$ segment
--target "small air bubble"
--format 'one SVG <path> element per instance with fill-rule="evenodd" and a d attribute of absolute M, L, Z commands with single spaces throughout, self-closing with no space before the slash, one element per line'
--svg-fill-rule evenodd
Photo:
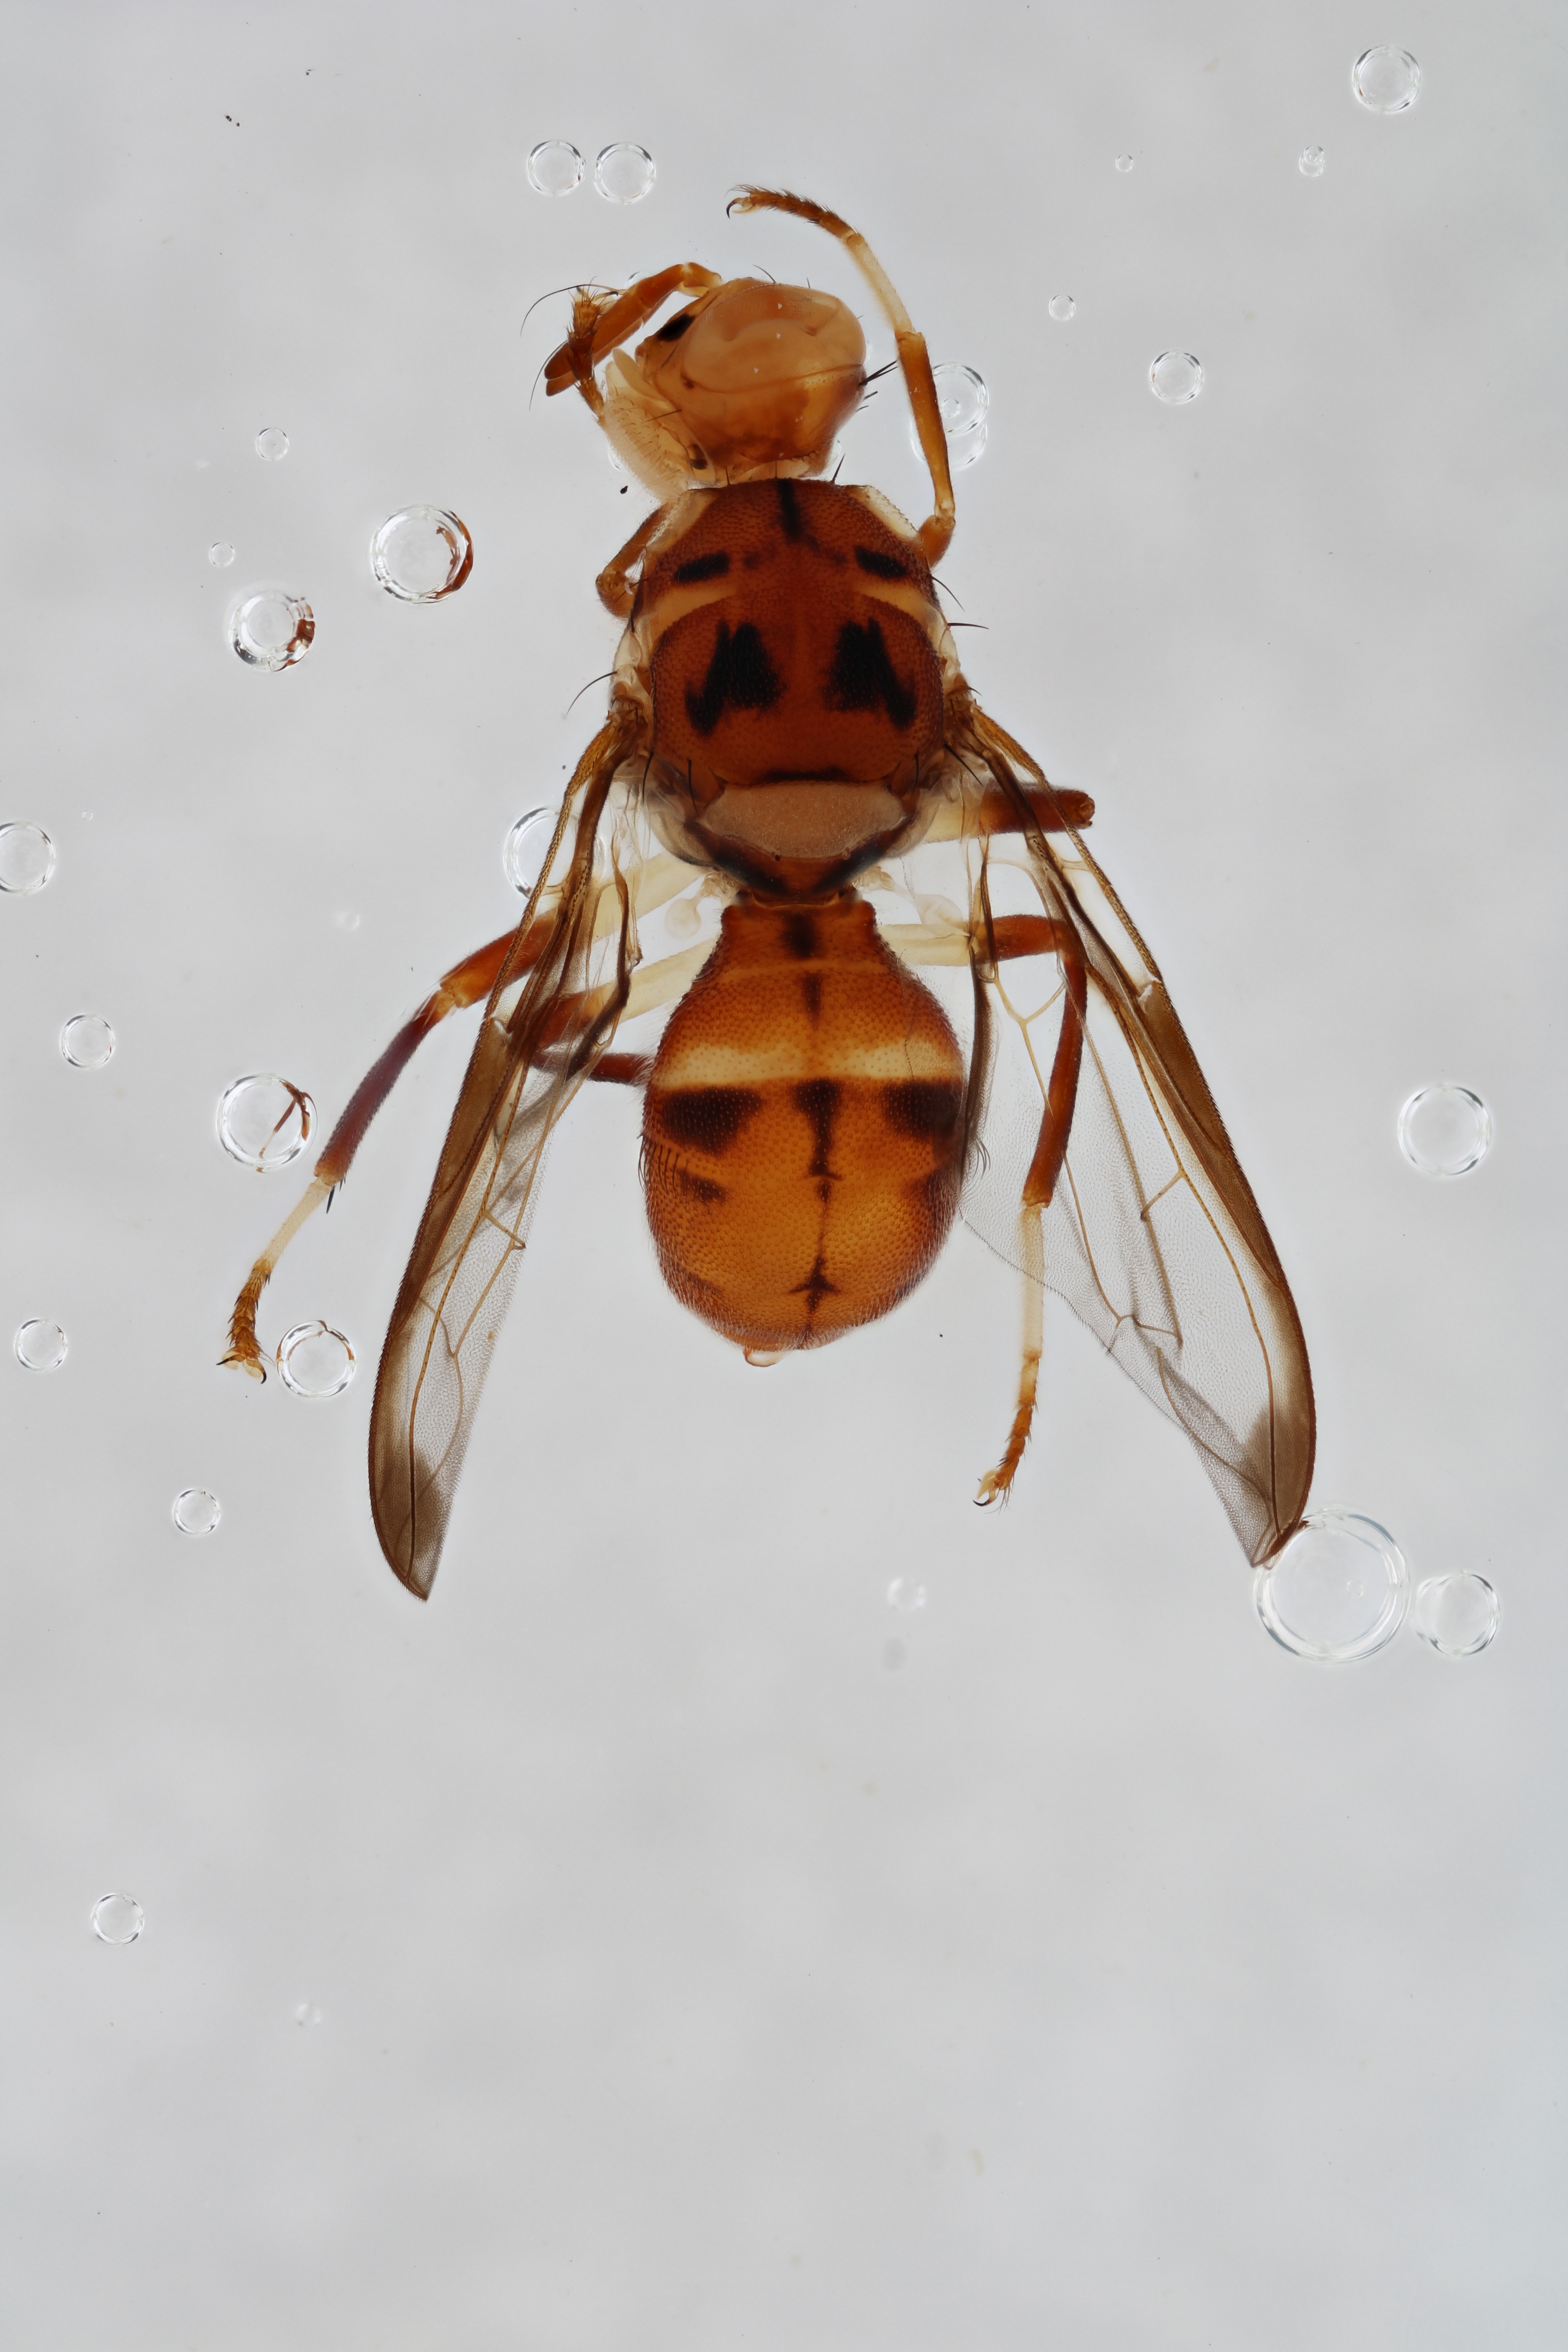
<path fill-rule="evenodd" d="M 1115 168 L 1119 173 L 1129 173 L 1134 169 L 1134 157 L 1130 153 L 1120 153 L 1115 159 Z"/>
<path fill-rule="evenodd" d="M 913 1614 L 925 1609 L 927 1598 L 925 1586 L 900 1576 L 891 1580 L 887 1589 L 887 1600 L 889 1606 L 905 1614 Z"/>
<path fill-rule="evenodd" d="M 1151 388 L 1156 397 L 1166 404 L 1186 404 L 1196 398 L 1202 387 L 1205 374 L 1198 359 L 1190 352 L 1169 351 L 1159 354 L 1151 366 L 1149 375 Z"/>
<path fill-rule="evenodd" d="M 113 1055 L 116 1041 L 112 1027 L 103 1016 L 94 1013 L 79 1013 L 66 1022 L 59 1035 L 59 1047 L 64 1059 L 74 1066 L 86 1069 L 102 1068 Z"/>
<path fill-rule="evenodd" d="M 1452 1659 L 1475 1655 L 1489 1645 L 1498 1631 L 1501 1613 L 1499 1597 L 1488 1579 L 1471 1570 L 1424 1581 L 1417 1591 L 1413 1613 L 1414 1629 L 1435 1651 Z"/>
<path fill-rule="evenodd" d="M 344 1336 L 318 1320 L 294 1327 L 279 1344 L 275 1360 L 285 1385 L 296 1395 L 309 1399 L 326 1399 L 339 1394 L 352 1382 L 356 1363 L 352 1347 Z"/>
<path fill-rule="evenodd" d="M 217 569 L 226 569 L 232 565 L 236 558 L 236 551 L 230 543 L 219 541 L 212 543 L 207 551 L 209 564 Z"/>
<path fill-rule="evenodd" d="M 1393 1638 L 1404 1618 L 1409 1596 L 1408 1576 L 1402 1552 L 1387 1531 L 1365 1517 L 1331 1506 L 1310 1515 L 1268 1568 L 1258 1570 L 1254 1580 L 1255 1606 L 1264 1627 L 1282 1647 L 1311 1662 L 1329 1664 L 1352 1663 L 1373 1655 Z"/>
<path fill-rule="evenodd" d="M 1411 53 L 1388 46 L 1369 48 L 1357 58 L 1352 69 L 1352 89 L 1360 103 L 1373 112 L 1388 116 L 1409 110 L 1416 100 L 1422 78 L 1421 68 Z"/>
<path fill-rule="evenodd" d="M 221 1517 L 221 1507 L 216 1497 L 205 1489 L 184 1489 L 177 1495 L 172 1507 L 172 1517 L 177 1529 L 189 1537 L 205 1537 L 216 1531 Z"/>
<path fill-rule="evenodd" d="M 41 1318 L 29 1318 L 22 1323 L 14 1336 L 14 1349 L 18 1360 L 27 1370 L 42 1372 L 53 1371 L 64 1363 L 68 1353 L 67 1334 L 58 1323 Z"/>
<path fill-rule="evenodd" d="M 504 871 L 512 887 L 525 897 L 531 894 L 539 879 L 552 837 L 559 812 L 545 808 L 537 808 L 523 814 L 511 825 L 504 840 L 502 853 Z"/>
<path fill-rule="evenodd" d="M 395 512 L 380 527 L 371 543 L 370 557 L 373 572 L 382 586 L 399 600 L 427 604 L 441 600 L 465 584 L 472 567 L 472 542 L 466 526 L 453 513 L 426 504 Z"/>
<path fill-rule="evenodd" d="M 335 926 L 345 932 L 353 932 L 360 929 L 362 918 L 357 911 L 344 908 L 338 911 L 334 917 Z"/>
<path fill-rule="evenodd" d="M 312 643 L 316 625 L 310 606 L 304 599 L 280 589 L 264 588 L 247 594 L 237 605 L 229 621 L 229 638 L 234 650 L 247 665 L 280 672 L 301 660 Z"/>
<path fill-rule="evenodd" d="M 299 2004 L 294 2013 L 296 2024 L 302 2029 L 319 2026 L 322 2021 L 322 2013 L 320 2009 L 308 2002 Z"/>
<path fill-rule="evenodd" d="M 268 462 L 279 462 L 287 456 L 289 446 L 289 434 L 279 425 L 269 425 L 263 428 L 257 434 L 254 446 L 258 456 Z"/>
<path fill-rule="evenodd" d="M 1299 170 L 1302 176 L 1314 179 L 1321 176 L 1325 167 L 1325 152 L 1321 146 L 1311 146 L 1303 150 L 1299 158 Z"/>
<path fill-rule="evenodd" d="M 940 362 L 931 370 L 952 467 L 961 470 L 975 463 L 984 451 L 988 437 L 989 391 L 984 380 L 975 370 L 957 362 Z M 921 455 L 918 431 L 911 418 L 910 428 L 910 446 L 916 456 Z"/>
<path fill-rule="evenodd" d="M 1077 307 L 1075 299 L 1069 295 L 1059 294 L 1051 298 L 1047 305 L 1048 315 L 1055 321 L 1060 323 L 1068 321 L 1075 316 Z"/>
<path fill-rule="evenodd" d="M 1397 1126 L 1398 1140 L 1406 1159 L 1423 1174 L 1441 1178 L 1458 1177 L 1474 1170 L 1486 1156 L 1493 1138 L 1492 1116 L 1487 1104 L 1470 1090 L 1448 1080 L 1420 1089 L 1408 1099 L 1400 1112 Z"/>
<path fill-rule="evenodd" d="M 0 891 L 28 896 L 41 890 L 50 880 L 58 857 L 52 839 L 42 828 L 30 823 L 15 822 L 0 824 Z"/>
<path fill-rule="evenodd" d="M 144 1916 L 142 1907 L 132 1897 L 122 1893 L 108 1893 L 100 1897 L 90 1912 L 90 1925 L 95 1937 L 110 1946 L 127 1946 L 137 1940 L 142 1931 Z"/>
<path fill-rule="evenodd" d="M 254 1170 L 269 1171 L 288 1166 L 304 1149 L 314 1125 L 314 1106 L 309 1095 L 275 1074 L 252 1074 L 237 1081 L 225 1092 L 217 1110 L 217 1129 L 220 1141 L 232 1157 Z"/>
<path fill-rule="evenodd" d="M 572 192 L 581 182 L 584 168 L 583 156 L 570 142 L 548 140 L 536 144 L 527 158 L 526 170 L 530 183 L 537 192 L 547 196 L 558 197 Z"/>
<path fill-rule="evenodd" d="M 647 195 L 655 184 L 656 169 L 652 157 L 642 146 L 630 142 L 617 142 L 602 150 L 596 159 L 594 171 L 595 184 L 601 195 L 620 205 L 638 202 Z"/>

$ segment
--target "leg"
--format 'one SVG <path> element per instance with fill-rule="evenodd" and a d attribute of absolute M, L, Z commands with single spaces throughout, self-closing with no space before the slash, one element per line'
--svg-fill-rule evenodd
<path fill-rule="evenodd" d="M 868 281 L 892 330 L 922 452 L 932 481 L 934 509 L 917 534 L 927 564 L 935 564 L 949 545 L 954 530 L 954 503 L 947 446 L 925 341 L 914 327 L 898 294 L 863 236 L 836 214 L 808 200 L 787 193 L 748 187 L 729 205 L 731 213 L 772 209 L 810 221 L 843 243 Z"/>
<path fill-rule="evenodd" d="M 599 575 L 595 583 L 601 601 L 612 614 L 623 618 L 631 614 L 633 593 L 626 573 L 641 557 L 645 548 L 667 515 L 668 509 L 663 504 L 647 516 Z"/>
<path fill-rule="evenodd" d="M 580 288 L 576 297 L 572 334 L 544 363 L 546 396 L 552 396 L 575 383 L 588 397 L 584 378 L 591 379 L 593 367 L 652 317 L 672 292 L 700 292 L 722 283 L 721 274 L 689 261 L 638 279 L 623 292 L 600 296 Z"/>

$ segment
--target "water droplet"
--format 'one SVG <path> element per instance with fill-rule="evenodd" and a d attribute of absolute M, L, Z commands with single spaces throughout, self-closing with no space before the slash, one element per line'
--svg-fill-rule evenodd
<path fill-rule="evenodd" d="M 109 1945 L 126 1946 L 136 1941 L 143 1929 L 144 1916 L 142 1907 L 132 1896 L 121 1893 L 108 1893 L 100 1897 L 90 1913 L 90 1924 L 96 1937 Z"/>
<path fill-rule="evenodd" d="M 1168 351 L 1160 354 L 1151 365 L 1150 384 L 1155 396 L 1166 404 L 1185 404 L 1196 398 L 1204 382 L 1204 373 L 1198 359 L 1190 352 Z"/>
<path fill-rule="evenodd" d="M 362 919 L 358 912 L 351 909 L 339 909 L 334 918 L 335 926 L 346 932 L 353 932 L 360 928 Z"/>
<path fill-rule="evenodd" d="M 464 523 L 449 511 L 422 504 L 395 513 L 379 528 L 371 543 L 370 557 L 374 576 L 391 594 L 404 601 L 432 604 L 455 592 L 467 581 L 472 567 L 472 541 Z"/>
<path fill-rule="evenodd" d="M 1414 1629 L 1430 1646 L 1447 1657 L 1460 1658 L 1474 1655 L 1489 1644 L 1498 1631 L 1501 1614 L 1500 1599 L 1490 1582 L 1478 1572 L 1468 1571 L 1425 1580 L 1417 1590 L 1413 1611 Z"/>
<path fill-rule="evenodd" d="M 1254 1580 L 1255 1605 L 1265 1629 L 1285 1648 L 1310 1661 L 1333 1664 L 1355 1662 L 1373 1654 L 1393 1638 L 1404 1618 L 1410 1591 L 1404 1556 L 1389 1533 L 1369 1518 L 1331 1506 L 1310 1515 L 1270 1568 L 1258 1570 Z"/>
<path fill-rule="evenodd" d="M 302 2028 L 319 2026 L 322 2021 L 322 2013 L 320 2009 L 308 2002 L 299 2004 L 294 2013 L 296 2025 Z"/>
<path fill-rule="evenodd" d="M 68 1351 L 67 1335 L 58 1324 L 46 1319 L 30 1318 L 22 1323 L 15 1334 L 14 1348 L 19 1362 L 28 1370 L 44 1372 L 58 1369 L 65 1361 Z"/>
<path fill-rule="evenodd" d="M 266 588 L 251 592 L 237 605 L 229 623 L 230 641 L 236 652 L 248 664 L 275 671 L 282 670 L 302 659 L 313 641 L 316 623 L 310 604 L 302 599 L 280 589 Z"/>
<path fill-rule="evenodd" d="M 341 1393 L 351 1382 L 356 1364 L 352 1346 L 342 1335 L 318 1320 L 296 1326 L 279 1341 L 276 1353 L 276 1363 L 284 1383 L 293 1394 L 309 1399 L 325 1399 Z"/>
<path fill-rule="evenodd" d="M 1420 1089 L 1406 1101 L 1399 1115 L 1397 1130 L 1400 1146 L 1407 1159 L 1422 1174 L 1443 1178 L 1458 1177 L 1474 1170 L 1489 1151 L 1494 1132 L 1491 1114 L 1487 1104 L 1468 1088 L 1446 1080 Z"/>
<path fill-rule="evenodd" d="M 217 1110 L 218 1138 L 231 1156 L 252 1169 L 268 1171 L 286 1167 L 302 1152 L 314 1126 L 314 1105 L 310 1096 L 276 1074 L 255 1074 L 238 1079 L 225 1092 Z"/>
<path fill-rule="evenodd" d="M 745 1348 L 742 1351 L 746 1365 L 755 1369 L 769 1369 L 781 1362 L 789 1351 L 785 1349 L 769 1349 L 758 1348 Z"/>
<path fill-rule="evenodd" d="M 1131 172 L 1134 167 L 1134 157 L 1130 153 L 1120 153 L 1115 160 L 1115 167 L 1118 172 L 1124 174 Z"/>
<path fill-rule="evenodd" d="M 59 1045 L 63 1057 L 74 1066 L 88 1069 L 102 1068 L 113 1055 L 116 1041 L 112 1027 L 103 1016 L 94 1013 L 79 1013 L 66 1022 L 60 1033 Z"/>
<path fill-rule="evenodd" d="M 1075 316 L 1077 305 L 1074 298 L 1066 294 L 1059 294 L 1051 298 L 1047 305 L 1048 316 L 1058 323 L 1068 321 Z"/>
<path fill-rule="evenodd" d="M 538 882 L 553 835 L 558 811 L 538 807 L 520 817 L 510 829 L 503 844 L 503 867 L 510 884 L 521 895 L 528 896 Z"/>
<path fill-rule="evenodd" d="M 263 428 L 257 434 L 254 446 L 258 457 L 270 462 L 279 462 L 287 456 L 289 446 L 289 436 L 285 429 L 278 425 L 270 425 Z"/>
<path fill-rule="evenodd" d="M 1388 46 L 1379 46 L 1361 54 L 1352 69 L 1352 87 L 1356 99 L 1372 112 L 1387 115 L 1407 110 L 1416 101 L 1422 76 L 1419 65 L 1411 53 Z"/>
<path fill-rule="evenodd" d="M 602 150 L 596 158 L 594 173 L 595 184 L 600 194 L 612 202 L 623 205 L 638 202 L 647 196 L 655 184 L 656 167 L 650 154 L 638 144 L 619 142 Z"/>
<path fill-rule="evenodd" d="M 51 838 L 37 825 L 28 823 L 7 823 L 0 825 L 0 890 L 22 895 L 37 893 L 46 886 L 55 870 L 57 853 Z"/>
<path fill-rule="evenodd" d="M 913 1614 L 925 1609 L 927 1597 L 925 1586 L 900 1576 L 892 1579 L 887 1589 L 887 1601 L 889 1605 L 905 1614 Z"/>
<path fill-rule="evenodd" d="M 175 1496 L 172 1508 L 173 1522 L 181 1532 L 192 1537 L 204 1537 L 216 1531 L 221 1517 L 221 1507 L 216 1497 L 205 1489 L 184 1489 Z"/>
<path fill-rule="evenodd" d="M 574 146 L 565 141 L 547 140 L 537 144 L 528 156 L 526 169 L 531 184 L 542 194 L 553 197 L 567 194 L 579 184 L 584 173 L 584 159 Z"/>
<path fill-rule="evenodd" d="M 1299 159 L 1299 172 L 1309 179 L 1322 176 L 1325 163 L 1325 152 L 1321 146 L 1311 146 L 1303 150 Z"/>
<path fill-rule="evenodd" d="M 215 568 L 226 569 L 233 564 L 237 552 L 231 544 L 221 541 L 211 543 L 207 551 L 209 563 Z"/>

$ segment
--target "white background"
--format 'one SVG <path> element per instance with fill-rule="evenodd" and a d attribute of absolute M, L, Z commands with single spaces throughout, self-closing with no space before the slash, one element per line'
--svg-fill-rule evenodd
<path fill-rule="evenodd" d="M 0 904 L 5 1100 L 0 1323 L 57 1318 L 71 1354 L 48 1378 L 5 1366 L 5 2340 L 18 2352 L 1003 2352 L 1044 2346 L 1528 2352 L 1563 2341 L 1561 1025 L 1562 21 L 1546 7 L 1263 5 L 237 6 L 14 10 L 4 60 L 5 806 L 59 845 L 50 887 Z M 967 1232 L 888 1325 L 759 1377 L 664 1294 L 639 1212 L 634 1097 L 591 1088 L 560 1138 L 434 1599 L 421 1610 L 375 1552 L 362 1465 L 375 1352 L 469 1045 L 471 1017 L 428 1047 L 264 1307 L 264 1335 L 320 1314 L 355 1339 L 356 1385 L 314 1406 L 216 1370 L 229 1298 L 300 1178 L 249 1175 L 215 1140 L 216 1097 L 246 1070 L 282 1070 L 331 1118 L 437 972 L 516 918 L 499 845 L 592 733 L 616 637 L 592 580 L 637 514 L 580 403 L 528 398 L 574 282 L 693 258 L 863 293 L 837 252 L 798 223 L 724 219 L 742 179 L 797 186 L 865 227 L 933 347 L 985 375 L 994 416 L 945 563 L 976 688 L 1058 780 L 1097 796 L 1094 844 L 1162 963 L 1289 1271 L 1314 1356 L 1322 1430 L 1316 1492 L 1384 1521 L 1421 1577 L 1480 1568 L 1507 1612 L 1491 1652 L 1451 1665 L 1406 1633 L 1369 1664 L 1314 1670 L 1262 1634 L 1241 1557 L 1193 1453 L 1058 1311 L 1048 1316 L 1043 1417 L 1006 1515 L 971 1507 L 1012 1407 L 1018 1310 L 1013 1278 Z M 435 610 L 396 605 L 368 577 L 372 530 L 414 500 L 453 507 L 475 536 L 472 581 Z M 1470 1180 L 1425 1182 L 1394 1149 L 1404 1097 L 1447 1075 L 1493 1104 L 1497 1145 Z M 644 142 L 660 176 L 641 205 L 534 194 L 523 162 L 542 137 Z M 287 676 L 246 670 L 222 634 L 235 592 L 275 578 L 310 597 L 317 643 Z M 849 467 L 917 513 L 921 488 L 895 386 L 849 430 Z M 1352 58 L 1378 40 L 1411 47 L 1426 76 L 1413 112 L 1377 120 L 1351 98 Z M 68 1069 L 58 1030 L 86 1008 L 119 1033 L 108 1070 Z M 1203 359 L 1199 401 L 1162 408 L 1146 369 L 1170 345 Z M 87 1914 L 111 1886 L 145 1906 L 140 1943 L 106 1948 Z M 182 1538 L 169 1504 L 189 1484 L 222 1497 L 218 1533 Z M 918 1617 L 888 1607 L 893 1576 L 926 1588 Z"/>

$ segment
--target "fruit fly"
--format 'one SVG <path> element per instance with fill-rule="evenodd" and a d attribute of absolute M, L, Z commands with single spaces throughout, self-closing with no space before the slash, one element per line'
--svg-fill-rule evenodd
<path fill-rule="evenodd" d="M 363 1081 L 321 1155 L 310 1190 L 257 1263 L 235 1307 L 226 1360 L 265 1377 L 255 1327 L 258 1298 L 292 1233 L 343 1177 L 377 1108 L 422 1038 L 449 1013 L 484 998 L 486 1011 L 383 1350 L 372 1416 L 369 1477 L 376 1531 L 395 1574 L 419 1598 L 429 1594 L 489 1360 L 525 1245 L 548 1139 L 585 1082 L 641 1089 L 643 1192 L 658 1265 L 674 1297 L 757 1364 L 822 1345 L 889 1313 L 928 1272 L 959 1214 L 1024 1276 L 1025 1330 L 1016 1412 L 977 1500 L 1005 1496 L 1025 1451 L 1035 1407 L 1045 1289 L 1058 1293 L 1195 1447 L 1249 1559 L 1267 1564 L 1300 1522 L 1311 1472 L 1315 1423 L 1304 1337 L 1277 1254 L 1152 958 L 1083 841 L 1093 803 L 1062 788 L 982 709 L 963 677 L 931 576 L 955 527 L 948 451 L 926 344 L 865 240 L 835 213 L 790 194 L 747 187 L 730 210 L 791 214 L 841 242 L 889 323 L 932 491 L 932 512 L 914 529 L 878 489 L 825 479 L 837 434 L 867 391 L 866 343 L 856 314 L 829 294 L 679 263 L 618 291 L 579 288 L 568 335 L 543 370 L 548 394 L 578 393 L 625 466 L 659 501 L 597 579 L 601 600 L 624 623 L 605 722 L 579 760 L 520 926 L 451 970 Z M 905 891 L 921 921 L 883 923 L 864 892 L 894 888 L 885 863 L 948 845 L 964 903 Z M 638 928 L 692 885 L 724 900 L 717 940 L 644 959 Z M 968 999 L 966 1044 L 920 970 L 946 965 Z M 676 295 L 683 306 L 626 349 Z"/>

